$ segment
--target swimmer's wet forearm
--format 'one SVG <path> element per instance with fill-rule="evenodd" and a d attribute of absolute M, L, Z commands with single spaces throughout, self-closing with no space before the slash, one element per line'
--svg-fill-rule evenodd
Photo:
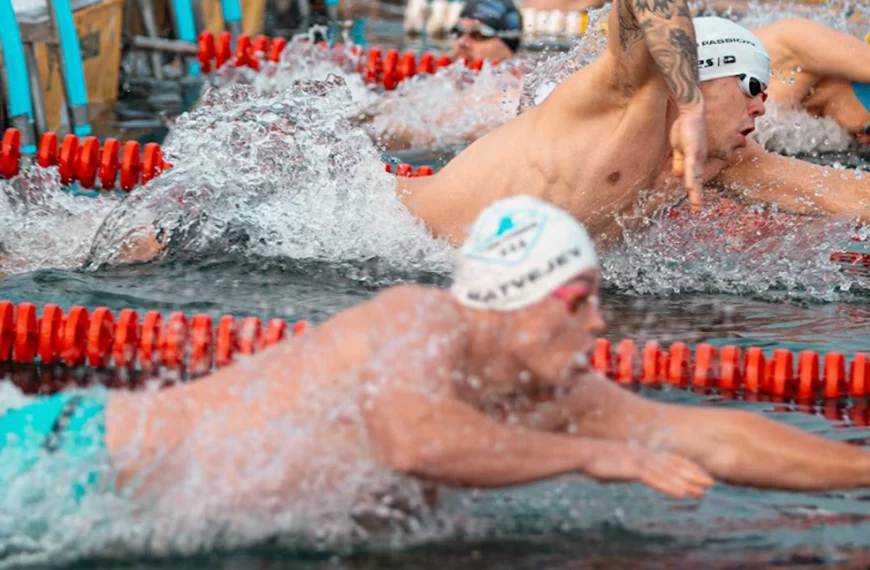
<path fill-rule="evenodd" d="M 414 393 L 396 390 L 376 397 L 364 406 L 369 432 L 379 459 L 395 470 L 424 479 L 460 487 L 496 488 L 532 482 L 572 472 L 581 472 L 599 454 L 596 446 L 602 443 L 575 437 L 507 426 L 490 419 L 463 402 L 451 399 L 436 400 Z"/>
<path fill-rule="evenodd" d="M 702 102 L 695 35 L 690 12 L 686 0 L 625 0 L 630 7 L 634 17 L 646 41 L 648 50 L 663 74 L 679 106 L 695 106 Z M 626 41 L 630 41 L 631 27 L 620 18 L 620 42 L 626 35 Z"/>
<path fill-rule="evenodd" d="M 710 445 L 719 449 L 705 466 L 714 476 L 727 482 L 758 487 L 804 491 L 822 491 L 870 486 L 870 452 L 857 446 L 825 439 L 749 412 L 727 410 L 705 410 L 707 425 L 713 427 Z"/>

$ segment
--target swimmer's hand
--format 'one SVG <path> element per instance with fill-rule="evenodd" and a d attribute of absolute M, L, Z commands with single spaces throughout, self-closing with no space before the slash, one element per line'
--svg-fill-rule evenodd
<path fill-rule="evenodd" d="M 673 172 L 675 176 L 684 178 L 692 207 L 696 212 L 700 212 L 702 201 L 704 167 L 707 157 L 706 138 L 706 129 L 703 104 L 682 108 L 678 118 L 671 128 L 670 139 L 673 152 Z"/>
<path fill-rule="evenodd" d="M 583 473 L 596 480 L 608 482 L 639 482 L 673 498 L 702 497 L 714 481 L 706 471 L 692 461 L 681 456 L 646 448 L 632 447 L 618 442 L 597 442 L 613 448 L 603 450 L 599 453 L 584 466 Z"/>

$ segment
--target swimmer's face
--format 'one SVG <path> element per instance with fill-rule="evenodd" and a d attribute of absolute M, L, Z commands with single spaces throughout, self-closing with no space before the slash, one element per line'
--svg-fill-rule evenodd
<path fill-rule="evenodd" d="M 748 135 L 755 129 L 755 119 L 765 113 L 764 99 L 763 95 L 749 96 L 742 91 L 737 77 L 727 77 L 703 82 L 702 89 L 704 99 L 708 140 L 708 157 L 726 161 L 730 161 L 737 149 L 746 146 Z"/>
<path fill-rule="evenodd" d="M 501 60 L 509 59 L 514 55 L 503 41 L 497 37 L 487 37 L 488 28 L 478 20 L 470 18 L 461 18 L 454 29 L 453 53 L 454 59 L 463 57 L 469 60 L 479 59 L 490 60 L 494 59 Z"/>
<path fill-rule="evenodd" d="M 570 385 L 572 375 L 568 372 L 586 369 L 585 358 L 593 349 L 596 336 L 605 329 L 605 322 L 599 308 L 600 274 L 598 269 L 587 269 L 533 306 L 518 312 L 517 321 L 512 325 L 513 337 L 509 343 L 513 354 L 523 368 L 533 373 L 538 381 L 553 385 Z"/>

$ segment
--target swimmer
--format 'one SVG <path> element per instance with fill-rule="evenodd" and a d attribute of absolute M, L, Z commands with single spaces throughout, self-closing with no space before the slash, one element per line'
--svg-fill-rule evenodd
<path fill-rule="evenodd" d="M 870 145 L 870 45 L 854 36 L 807 19 L 791 17 L 757 29 L 755 33 L 763 43 L 770 55 L 773 74 L 768 91 L 771 100 L 802 108 L 815 117 L 831 117 L 861 145 Z"/>
<path fill-rule="evenodd" d="M 471 60 L 477 59 L 490 60 L 508 60 L 516 54 L 521 44 L 523 26 L 522 15 L 511 0 L 472 0 L 464 5 L 457 23 L 451 32 L 454 37 L 452 59 L 464 58 Z"/>
<path fill-rule="evenodd" d="M 369 301 L 342 312 L 300 337 L 295 337 L 195 381 L 155 391 L 78 390 L 42 398 L 0 416 L 0 477 L 21 480 L 52 452 L 86 473 L 72 493 L 128 490 L 131 495 L 155 497 L 189 475 L 220 489 L 231 489 L 223 516 L 256 501 L 274 505 L 330 493 L 358 475 L 360 462 L 375 461 L 390 473 L 422 482 L 469 488 L 503 488 L 572 473 L 600 481 L 639 482 L 672 497 L 701 497 L 717 479 L 740 485 L 810 491 L 870 486 L 870 453 L 858 447 L 814 436 L 745 411 L 658 404 L 625 390 L 591 370 L 585 357 L 604 325 L 598 305 L 600 277 L 596 251 L 585 229 L 569 214 L 534 197 L 520 195 L 496 202 L 481 213 L 458 255 L 451 290 L 407 284 L 390 288 Z M 252 458 L 252 441 L 263 456 Z M 112 468 L 98 473 L 95 466 L 106 464 Z M 204 490 L 199 502 L 213 498 Z"/>
<path fill-rule="evenodd" d="M 836 171 L 804 161 L 767 152 L 746 138 L 755 128 L 755 119 L 765 113 L 764 101 L 769 77 L 769 57 L 760 40 L 745 28 L 719 17 L 691 18 L 686 0 L 668 0 L 651 4 L 643 0 L 616 0 L 610 13 L 607 48 L 600 58 L 574 73 L 540 103 L 470 145 L 433 177 L 397 179 L 397 192 L 410 211 L 423 220 L 433 235 L 461 244 L 467 227 L 482 209 L 499 198 L 527 192 L 564 207 L 585 224 L 603 245 L 619 239 L 624 228 L 637 228 L 658 211 L 682 201 L 687 190 L 693 207 L 700 208 L 703 191 L 735 192 L 740 201 L 776 205 L 788 213 L 869 219 L 870 177 L 858 178 L 853 171 Z"/>
<path fill-rule="evenodd" d="M 354 123 L 364 127 L 372 138 L 385 149 L 393 151 L 417 148 L 430 148 L 437 144 L 437 132 L 448 128 L 457 131 L 455 144 L 468 144 L 493 129 L 491 112 L 484 120 L 457 119 L 457 110 L 453 108 L 432 110 L 430 95 L 426 90 L 427 84 L 423 83 L 414 88 L 385 93 L 359 116 L 354 119 Z M 521 47 L 523 24 L 521 12 L 511 0 L 472 0 L 465 3 L 457 23 L 450 32 L 454 38 L 452 45 L 452 58 L 456 60 L 462 58 L 471 61 L 478 59 L 491 62 L 511 60 Z M 452 87 L 457 90 L 457 105 L 496 109 L 503 107 L 503 122 L 514 115 L 520 84 L 518 77 L 509 77 L 506 82 L 511 85 L 509 94 L 499 90 L 482 94 L 471 86 L 458 82 Z M 498 67 L 493 73 L 510 73 L 521 75 L 522 67 L 508 71 Z M 406 119 L 406 114 L 410 117 L 424 117 L 424 121 Z M 397 108 L 401 109 L 402 115 L 396 116 Z"/>

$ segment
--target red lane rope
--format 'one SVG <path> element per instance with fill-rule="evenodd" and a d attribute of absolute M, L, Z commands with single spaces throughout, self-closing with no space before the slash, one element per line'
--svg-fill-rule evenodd
<path fill-rule="evenodd" d="M 269 347 L 286 338 L 303 334 L 310 326 L 306 320 L 298 321 L 290 328 L 285 320 L 275 318 L 264 323 L 258 317 L 249 317 L 238 320 L 230 315 L 221 316 L 215 328 L 213 317 L 198 313 L 190 318 L 179 311 L 166 317 L 157 311 L 146 312 L 142 320 L 136 310 L 124 309 L 116 315 L 107 307 L 98 307 L 92 313 L 82 306 L 73 306 L 65 314 L 59 306 L 52 304 L 45 305 L 38 316 L 38 308 L 32 303 L 14 304 L 8 301 L 0 301 L 0 362 L 52 365 L 58 363 L 70 367 L 87 366 L 94 369 L 128 369 L 138 367 L 146 371 L 158 366 L 199 374 L 231 364 L 238 354 L 250 355 Z"/>
<path fill-rule="evenodd" d="M 649 342 L 640 350 L 631 339 L 622 340 L 614 349 L 609 340 L 597 339 L 591 360 L 593 368 L 621 384 L 662 385 L 702 388 L 715 388 L 722 391 L 805 401 L 818 399 L 834 400 L 844 397 L 864 397 L 870 395 L 870 362 L 866 353 L 861 352 L 851 355 L 847 371 L 847 356 L 840 352 L 819 353 L 808 349 L 797 353 L 787 349 L 776 349 L 768 357 L 760 347 L 743 348 L 727 345 L 719 349 L 707 343 L 701 343 L 692 348 L 681 342 L 674 342 L 666 350 L 653 341 Z"/>
<path fill-rule="evenodd" d="M 283 319 L 273 319 L 264 324 L 258 317 L 237 318 L 226 314 L 216 321 L 207 314 L 186 315 L 177 311 L 167 317 L 156 311 L 146 312 L 141 322 L 136 311 L 126 308 L 116 315 L 106 307 L 98 307 L 92 313 L 82 306 L 73 306 L 65 314 L 58 305 L 47 304 L 39 311 L 34 304 L 0 301 L 0 362 L 53 364 L 59 362 L 70 367 L 86 365 L 95 369 L 140 367 L 145 370 L 162 365 L 170 369 L 187 370 L 199 374 L 231 364 L 239 354 L 250 355 L 272 346 L 287 337 L 304 334 L 311 324 L 299 320 L 290 327 Z M 597 339 L 591 358 L 592 367 L 619 384 L 666 385 L 700 389 L 715 389 L 750 399 L 760 396 L 809 402 L 818 399 L 832 401 L 845 397 L 862 398 L 870 395 L 870 363 L 867 353 L 859 352 L 848 356 L 840 352 L 794 351 L 776 348 L 769 356 L 759 347 L 716 346 L 702 342 L 693 348 L 682 342 L 674 342 L 667 349 L 652 341 L 639 348 L 631 338 L 620 341 L 615 348 L 607 339 Z"/>
<path fill-rule="evenodd" d="M 400 52 L 392 48 L 385 50 L 377 46 L 366 49 L 354 45 L 350 50 L 348 63 L 354 71 L 362 75 L 366 84 L 392 90 L 403 81 L 419 74 L 434 74 L 437 70 L 453 64 L 452 58 L 446 54 L 438 56 L 427 51 L 419 56 L 413 51 Z M 236 39 L 236 52 L 231 54 L 232 36 L 227 32 L 220 33 L 217 38 L 208 30 L 199 35 L 197 56 L 202 73 L 207 74 L 217 70 L 226 64 L 236 67 L 248 67 L 257 71 L 261 70 L 261 61 L 279 62 L 283 50 L 287 44 L 287 40 L 279 37 L 258 36 L 252 41 L 249 35 L 241 34 Z M 481 71 L 485 60 L 479 59 L 464 60 L 466 67 L 475 72 Z M 332 49 L 333 53 L 345 52 L 345 44 L 335 44 Z M 318 42 L 318 49 L 329 52 L 328 42 Z M 490 60 L 491 65 L 496 66 L 500 60 Z"/>
<path fill-rule="evenodd" d="M 165 160 L 161 146 L 156 143 L 148 143 L 140 153 L 140 143 L 133 141 L 121 142 L 113 138 L 108 138 L 101 143 L 97 137 L 89 136 L 82 139 L 72 134 L 67 134 L 60 143 L 57 133 L 47 132 L 41 136 L 35 162 L 42 168 L 58 167 L 62 185 L 79 184 L 82 188 L 91 189 L 98 187 L 104 190 L 113 190 L 118 183 L 120 188 L 128 192 L 138 186 L 143 185 L 173 166 Z M 22 155 L 21 150 L 21 133 L 16 129 L 10 128 L 5 131 L 0 148 L 0 177 L 12 179 L 20 172 Z"/>

